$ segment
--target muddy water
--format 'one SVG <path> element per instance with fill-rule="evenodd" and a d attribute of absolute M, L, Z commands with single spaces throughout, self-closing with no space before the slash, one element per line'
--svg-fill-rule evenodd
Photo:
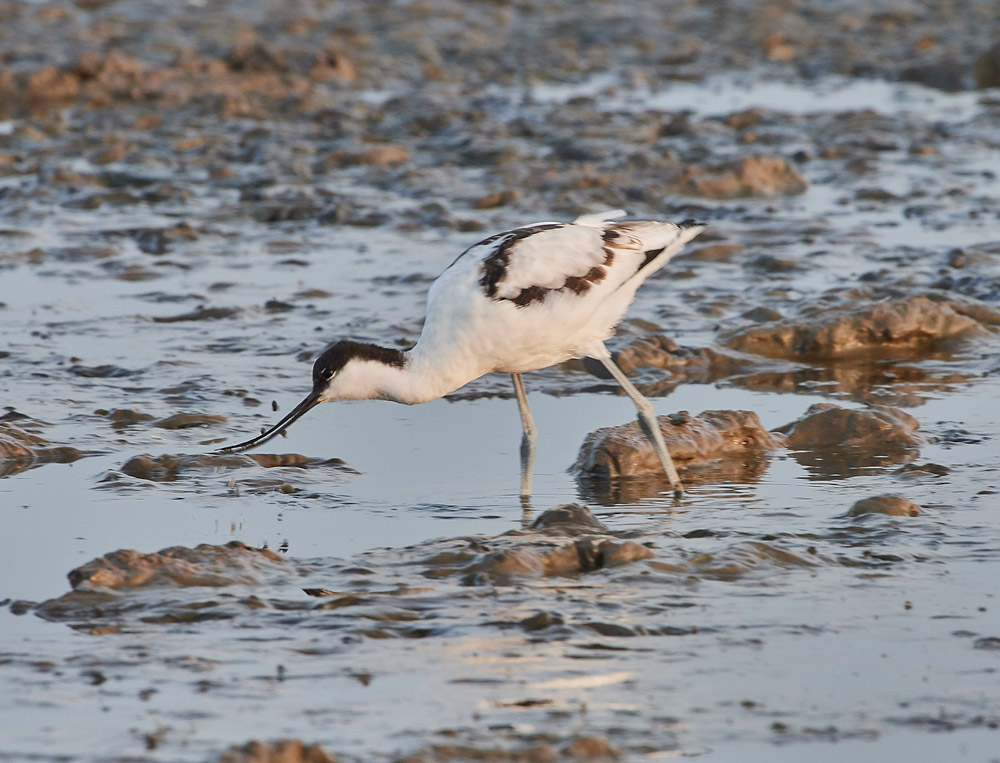
<path fill-rule="evenodd" d="M 1000 557 L 997 340 L 1000 263 L 998 90 L 974 88 L 975 56 L 989 48 L 988 10 L 811 8 L 813 24 L 793 10 L 723 14 L 704 4 L 628 18 L 598 5 L 504 7 L 341 4 L 311 11 L 262 3 L 179 7 L 154 17 L 143 4 L 4 5 L 0 41 L 8 70 L 0 75 L 0 351 L 5 407 L 0 425 L 0 601 L 0 750 L 6 759 L 210 761 L 252 739 L 301 739 L 345 760 L 639 760 L 701 755 L 710 760 L 992 759 L 1000 745 L 996 572 Z M 416 340 L 427 285 L 465 247 L 500 228 L 618 206 L 638 217 L 706 219 L 707 234 L 644 287 L 613 348 L 659 412 L 750 411 L 782 446 L 687 467 L 688 495 L 676 504 L 656 477 L 610 480 L 569 471 L 589 434 L 631 421 L 630 403 L 575 362 L 529 376 L 529 396 L 541 435 L 531 508 L 517 499 L 519 423 L 507 378 L 483 378 L 447 399 L 412 408 L 374 402 L 322 406 L 256 457 L 204 455 L 273 421 L 304 395 L 314 354 L 340 336 L 404 347 Z"/>

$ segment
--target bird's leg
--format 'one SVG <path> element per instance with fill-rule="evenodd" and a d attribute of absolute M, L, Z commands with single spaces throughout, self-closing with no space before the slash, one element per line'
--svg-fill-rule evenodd
<path fill-rule="evenodd" d="M 646 398 L 640 393 L 613 361 L 605 349 L 605 354 L 597 357 L 634 403 L 638 411 L 638 421 L 643 432 L 655 450 L 676 497 L 680 498 L 683 493 L 683 488 L 678 474 L 666 445 L 652 406 Z"/>
<path fill-rule="evenodd" d="M 530 497 L 535 451 L 535 447 L 537 440 L 537 433 L 527 401 L 524 385 L 520 374 L 515 372 L 512 376 L 522 424 L 523 434 L 520 450 L 521 464 L 521 495 L 522 501 Z"/>

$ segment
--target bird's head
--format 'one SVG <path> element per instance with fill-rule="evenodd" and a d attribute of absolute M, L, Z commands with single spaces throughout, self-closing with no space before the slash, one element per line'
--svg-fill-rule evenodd
<path fill-rule="evenodd" d="M 314 362 L 312 373 L 312 390 L 299 404 L 275 425 L 254 438 L 238 444 L 221 448 L 218 452 L 240 452 L 264 443 L 281 434 L 294 422 L 320 403 L 338 400 L 357 400 L 384 397 L 377 384 L 378 372 L 386 367 L 401 368 L 406 365 L 406 355 L 402 351 L 349 340 L 341 340 L 327 347 Z"/>

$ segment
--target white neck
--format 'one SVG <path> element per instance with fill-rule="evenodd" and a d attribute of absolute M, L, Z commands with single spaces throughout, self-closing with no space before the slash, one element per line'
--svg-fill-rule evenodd
<path fill-rule="evenodd" d="M 444 357 L 431 351 L 420 343 L 405 353 L 406 361 L 402 366 L 388 365 L 377 360 L 353 359 L 338 373 L 323 395 L 323 400 L 382 399 L 407 404 L 425 403 L 444 396 L 493 369 L 481 369 L 472 359 L 453 355 Z"/>

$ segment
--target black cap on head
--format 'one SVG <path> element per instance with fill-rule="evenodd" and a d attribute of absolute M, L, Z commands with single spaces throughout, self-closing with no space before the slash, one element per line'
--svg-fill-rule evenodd
<path fill-rule="evenodd" d="M 401 350 L 380 347 L 372 344 L 355 342 L 351 340 L 340 340 L 326 348 L 314 362 L 312 374 L 314 391 L 322 389 L 352 359 L 368 360 L 382 363 L 390 366 L 401 367 L 405 366 L 406 356 Z"/>

